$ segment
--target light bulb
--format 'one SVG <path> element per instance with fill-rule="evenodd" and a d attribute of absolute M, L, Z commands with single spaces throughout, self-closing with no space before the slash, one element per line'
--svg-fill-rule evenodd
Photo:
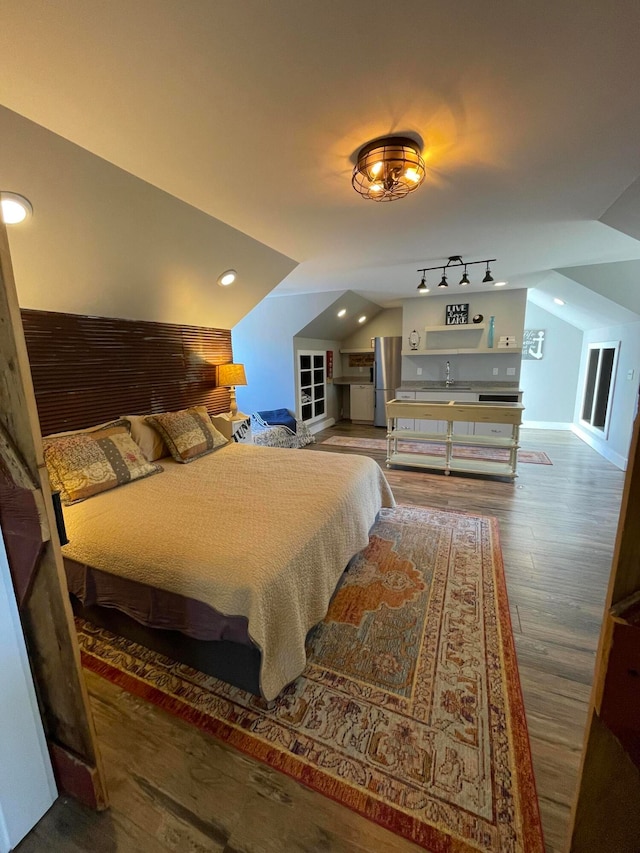
<path fill-rule="evenodd" d="M 374 163 L 370 170 L 372 177 L 377 177 L 380 173 L 383 167 L 383 163 L 379 161 L 375 163 Z"/>
<path fill-rule="evenodd" d="M 342 317 L 344 317 L 346 313 L 346 309 L 344 308 L 343 308 L 338 311 L 337 316 L 341 318 Z"/>
<path fill-rule="evenodd" d="M 420 176 L 415 168 L 408 168 L 405 172 L 405 177 L 409 180 L 415 183 L 420 180 Z"/>
<path fill-rule="evenodd" d="M 32 212 L 32 207 L 29 201 L 21 195 L 14 193 L 0 192 L 0 202 L 2 221 L 7 225 L 18 224 L 24 221 Z"/>
<path fill-rule="evenodd" d="M 379 193 L 383 192 L 384 188 L 382 185 L 383 184 L 375 183 L 371 185 L 370 190 L 371 193 Z"/>
<path fill-rule="evenodd" d="M 225 287 L 233 284 L 236 279 L 237 275 L 235 270 L 230 269 L 222 273 L 218 278 L 217 283 L 221 286 Z"/>

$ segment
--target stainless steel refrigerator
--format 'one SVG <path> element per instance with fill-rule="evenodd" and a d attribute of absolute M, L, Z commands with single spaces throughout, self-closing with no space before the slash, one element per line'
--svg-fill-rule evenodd
<path fill-rule="evenodd" d="M 395 397 L 395 392 L 401 383 L 401 356 L 402 336 L 392 337 L 375 337 L 374 342 L 374 364 L 373 373 L 374 395 L 374 426 L 387 426 L 385 403 Z"/>

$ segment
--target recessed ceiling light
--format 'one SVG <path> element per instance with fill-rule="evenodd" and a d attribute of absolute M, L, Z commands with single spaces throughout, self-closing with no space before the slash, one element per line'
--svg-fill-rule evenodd
<path fill-rule="evenodd" d="M 566 304 L 565 303 L 562 299 L 557 298 L 554 298 L 553 300 L 555 304 L 562 306 Z"/>
<path fill-rule="evenodd" d="M 362 315 L 358 320 L 359 323 L 363 323 L 367 320 L 366 315 Z"/>
<path fill-rule="evenodd" d="M 498 282 L 494 282 L 494 286 L 497 287 L 501 287 L 507 285 L 508 282 L 506 281 L 496 281 Z"/>
<path fill-rule="evenodd" d="M 6 225 L 15 224 L 19 224 L 32 215 L 33 211 L 31 203 L 24 197 L 16 193 L 5 191 L 0 191 L 0 207 L 2 219 Z"/>
<path fill-rule="evenodd" d="M 237 273 L 234 269 L 229 269 L 224 272 L 218 277 L 217 282 L 220 286 L 226 287 L 234 283 L 237 277 Z"/>
<path fill-rule="evenodd" d="M 341 318 L 342 317 L 344 317 L 346 313 L 346 309 L 344 308 L 343 308 L 338 311 L 337 316 Z"/>

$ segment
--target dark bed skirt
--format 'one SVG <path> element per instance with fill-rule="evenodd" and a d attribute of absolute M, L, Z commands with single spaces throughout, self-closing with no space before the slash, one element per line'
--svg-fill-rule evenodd
<path fill-rule="evenodd" d="M 193 639 L 177 631 L 146 627 L 119 610 L 94 605 L 85 607 L 74 594 L 70 594 L 73 611 L 76 615 L 97 626 L 144 646 L 167 657 L 222 680 L 260 697 L 259 681 L 261 654 L 258 648 L 226 640 L 210 641 Z"/>

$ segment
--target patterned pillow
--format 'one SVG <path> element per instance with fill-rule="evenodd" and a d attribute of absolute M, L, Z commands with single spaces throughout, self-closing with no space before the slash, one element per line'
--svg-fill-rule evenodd
<path fill-rule="evenodd" d="M 157 430 L 164 440 L 174 459 L 178 462 L 189 462 L 201 457 L 228 443 L 226 438 L 214 427 L 209 418 L 200 407 L 179 411 L 147 416 L 146 420 Z"/>
<path fill-rule="evenodd" d="M 69 505 L 124 484 L 163 471 L 162 467 L 148 462 L 140 449 L 130 436 L 127 422 L 121 419 L 105 427 L 84 432 L 76 432 L 66 436 L 48 437 L 43 440 L 44 454 L 53 490 L 59 491 L 63 504 Z"/>

